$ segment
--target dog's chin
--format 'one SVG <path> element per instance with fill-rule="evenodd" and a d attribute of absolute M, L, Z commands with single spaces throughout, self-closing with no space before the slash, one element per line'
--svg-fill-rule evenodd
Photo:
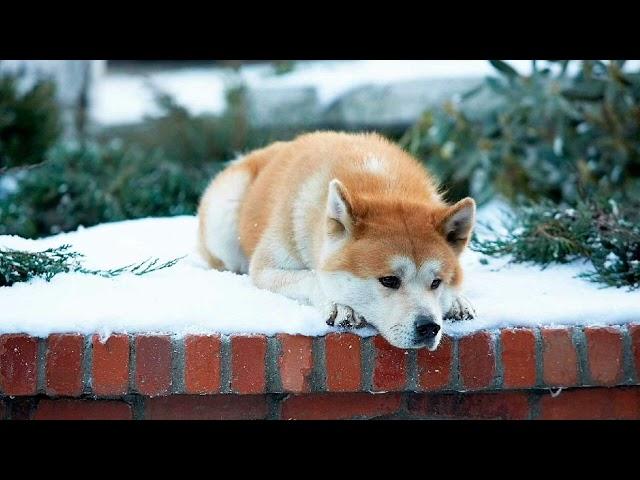
<path fill-rule="evenodd" d="M 439 345 L 441 339 L 441 335 L 439 335 L 433 339 L 429 340 L 417 340 L 413 339 L 409 340 L 404 340 L 400 341 L 387 339 L 390 344 L 398 348 L 405 349 L 417 349 L 426 348 L 430 351 L 436 350 Z"/>
<path fill-rule="evenodd" d="M 410 348 L 425 348 L 429 350 L 429 351 L 433 351 L 436 350 L 440 343 L 441 339 L 441 335 L 439 334 L 433 339 L 425 341 L 416 341 L 414 346 Z"/>
<path fill-rule="evenodd" d="M 422 346 L 428 349 L 430 351 L 435 351 L 439 345 L 440 341 L 439 339 L 428 342 L 427 342 Z"/>

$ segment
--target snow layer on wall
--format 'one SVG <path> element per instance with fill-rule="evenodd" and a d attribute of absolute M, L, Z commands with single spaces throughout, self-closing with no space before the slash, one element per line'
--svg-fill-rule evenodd
<path fill-rule="evenodd" d="M 174 267 L 141 276 L 126 274 L 111 279 L 76 273 L 60 274 L 49 282 L 39 279 L 0 289 L 0 333 L 22 332 L 38 336 L 59 332 L 101 333 L 122 332 L 134 333 L 161 332 L 182 335 L 189 333 L 280 333 L 322 335 L 338 329 L 327 326 L 317 310 L 253 286 L 247 276 L 208 270 L 195 252 L 196 217 L 181 216 L 170 218 L 154 218 L 105 224 L 37 240 L 28 240 L 13 236 L 0 236 L 0 246 L 37 251 L 67 243 L 86 256 L 84 265 L 89 268 L 114 268 L 155 257 L 166 260 L 187 255 Z M 486 264 L 479 262 L 484 256 L 468 250 L 463 257 L 466 293 L 478 311 L 478 319 L 445 325 L 445 332 L 454 335 L 464 335 L 480 329 L 495 329 L 500 327 L 572 324 L 619 324 L 636 320 L 640 311 L 640 291 L 630 292 L 623 289 L 604 288 L 575 276 L 590 267 L 581 262 L 549 267 L 542 271 L 538 266 L 508 263 L 508 259 L 485 259 Z M 500 215 L 500 204 L 493 203 L 479 212 L 479 220 L 495 223 Z M 370 336 L 375 331 L 370 327 L 356 332 Z"/>

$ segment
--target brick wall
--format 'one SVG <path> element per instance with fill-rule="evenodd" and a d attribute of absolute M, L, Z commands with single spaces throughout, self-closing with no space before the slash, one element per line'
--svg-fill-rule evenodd
<path fill-rule="evenodd" d="M 18 334 L 0 336 L 0 418 L 69 418 L 154 419 L 169 418 L 268 419 L 377 418 L 502 418 L 519 419 L 550 418 L 640 418 L 640 341 L 640 325 L 578 328 L 509 329 L 480 333 L 456 339 L 446 337 L 436 351 L 395 349 L 380 337 L 364 338 L 348 333 L 314 337 L 282 334 L 270 337 L 260 335 L 194 336 L 178 339 L 163 335 L 112 335 L 103 343 L 98 336 L 59 334 L 40 339 Z"/>

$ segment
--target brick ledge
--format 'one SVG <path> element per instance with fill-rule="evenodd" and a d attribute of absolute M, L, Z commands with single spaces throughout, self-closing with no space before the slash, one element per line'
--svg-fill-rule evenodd
<path fill-rule="evenodd" d="M 640 377 L 640 324 L 619 326 L 574 328 L 506 329 L 495 332 L 481 332 L 455 339 L 446 336 L 435 353 L 424 350 L 401 350 L 391 346 L 379 336 L 364 338 L 348 333 L 337 333 L 319 337 L 280 334 L 272 337 L 260 335 L 233 335 L 189 336 L 179 340 L 167 335 L 113 335 L 102 344 L 97 335 L 57 334 L 41 339 L 19 334 L 0 335 L 0 396 L 89 397 L 111 399 L 127 396 L 158 397 L 182 394 L 200 395 L 233 394 L 237 395 L 381 392 L 452 392 L 550 389 L 595 386 L 621 386 L 638 384 Z"/>

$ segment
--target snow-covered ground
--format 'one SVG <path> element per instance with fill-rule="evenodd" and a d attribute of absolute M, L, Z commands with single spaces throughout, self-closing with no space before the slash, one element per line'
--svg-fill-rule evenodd
<path fill-rule="evenodd" d="M 166 260 L 187 255 L 178 265 L 142 276 L 126 274 L 110 279 L 76 273 L 60 274 L 49 282 L 39 279 L 0 288 L 0 333 L 22 332 L 38 336 L 56 332 L 100 333 L 105 336 L 112 332 L 161 332 L 183 335 L 187 333 L 297 333 L 309 335 L 322 335 L 335 329 L 326 325 L 318 311 L 275 294 L 254 287 L 247 276 L 207 270 L 195 252 L 196 217 L 182 216 L 170 218 L 153 218 L 105 224 L 38 240 L 28 240 L 17 237 L 0 236 L 0 247 L 37 251 L 67 243 L 86 256 L 84 265 L 89 268 L 114 268 L 155 257 Z M 500 327 L 566 324 L 619 324 L 638 320 L 640 312 L 640 291 L 630 292 L 623 289 L 606 288 L 575 277 L 589 266 L 579 262 L 540 270 L 537 266 L 508 264 L 506 259 L 488 259 L 487 265 L 480 263 L 482 255 L 469 251 L 464 254 L 466 294 L 478 310 L 477 320 L 445 325 L 445 331 L 453 335 L 462 335 L 481 329 L 495 329 Z M 499 204 L 494 204 L 479 212 L 479 221 L 495 221 L 500 215 Z M 375 332 L 369 327 L 358 332 L 364 336 Z"/>
<path fill-rule="evenodd" d="M 138 122 L 145 116 L 156 116 L 160 113 L 153 99 L 152 86 L 173 96 L 177 102 L 193 114 L 211 113 L 219 115 L 225 108 L 225 88 L 240 79 L 249 90 L 265 89 L 310 88 L 315 89 L 321 107 L 325 107 L 352 89 L 365 85 L 384 85 L 396 82 L 434 78 L 479 78 L 495 72 L 487 60 L 377 60 L 343 61 L 298 61 L 293 72 L 277 76 L 270 65 L 244 65 L 235 77 L 227 69 L 213 67 L 176 69 L 147 74 L 110 74 L 97 78 L 91 92 L 91 117 L 100 125 L 124 124 Z M 523 73 L 529 73 L 531 69 L 531 60 L 510 60 L 509 63 Z"/>
<path fill-rule="evenodd" d="M 99 125 L 113 125 L 140 122 L 144 116 L 157 116 L 159 112 L 153 98 L 152 86 L 173 96 L 177 102 L 193 114 L 211 113 L 220 114 L 226 106 L 225 89 L 239 80 L 250 90 L 266 90 L 312 88 L 316 93 L 320 108 L 325 108 L 346 93 L 359 87 L 387 85 L 399 82 L 433 79 L 481 78 L 496 72 L 487 60 L 327 60 L 323 61 L 297 61 L 293 71 L 283 75 L 276 75 L 272 66 L 263 64 L 243 65 L 235 76 L 228 69 L 217 67 L 175 69 L 146 74 L 108 74 L 97 77 L 91 89 L 90 115 Z M 531 60 L 506 60 L 509 64 L 525 75 L 531 73 L 532 66 Z M 627 70 L 640 68 L 640 60 L 629 60 L 625 66 Z M 574 72 L 577 66 L 574 61 L 568 68 Z M 558 66 L 543 64 L 552 68 Z"/>

